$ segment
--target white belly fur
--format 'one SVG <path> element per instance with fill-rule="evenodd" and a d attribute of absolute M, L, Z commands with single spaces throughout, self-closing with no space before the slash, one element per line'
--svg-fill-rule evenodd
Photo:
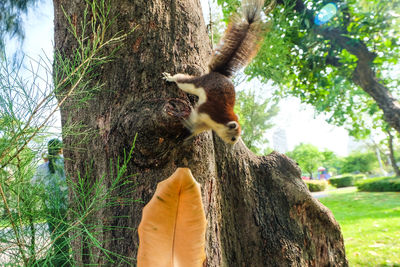
<path fill-rule="evenodd" d="M 182 90 L 188 93 L 195 95 L 199 97 L 198 105 L 200 105 L 206 102 L 207 98 L 205 90 L 201 87 L 195 87 L 195 85 L 190 83 L 177 83 L 178 87 Z"/>
<path fill-rule="evenodd" d="M 211 119 L 209 115 L 205 113 L 198 113 L 197 110 L 192 110 L 192 112 L 188 120 L 195 126 L 193 130 L 193 134 L 198 134 L 204 131 L 209 129 L 213 129 L 219 136 L 225 136 L 225 134 L 226 126 L 222 124 L 218 123 Z"/>

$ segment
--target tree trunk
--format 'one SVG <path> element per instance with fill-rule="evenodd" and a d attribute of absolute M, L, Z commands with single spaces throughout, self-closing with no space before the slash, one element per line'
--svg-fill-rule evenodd
<path fill-rule="evenodd" d="M 132 258 L 136 256 L 138 244 L 136 229 L 140 221 L 142 208 L 150 199 L 155 190 L 157 183 L 171 175 L 177 167 L 185 166 L 190 168 L 195 178 L 201 183 L 204 205 L 208 223 L 206 238 L 207 266 L 347 266 L 342 235 L 340 229 L 331 212 L 312 197 L 300 177 L 300 171 L 294 162 L 283 155 L 275 152 L 265 157 L 257 157 L 240 142 L 233 148 L 228 147 L 215 135 L 210 132 L 202 134 L 187 144 L 183 143 L 186 132 L 180 121 L 189 114 L 195 98 L 189 97 L 173 84 L 169 84 L 162 80 L 161 72 L 175 73 L 180 72 L 197 75 L 205 72 L 210 53 L 210 45 L 198 0 L 177 0 L 171 1 L 151 0 L 112 0 L 111 16 L 118 15 L 110 28 L 111 34 L 138 26 L 124 42 L 112 61 L 102 66 L 97 72 L 105 87 L 83 106 L 75 109 L 73 100 L 67 101 L 61 108 L 67 173 L 73 180 L 77 180 L 77 173 L 85 174 L 91 161 L 90 174 L 87 182 L 91 183 L 108 172 L 110 159 L 115 163 L 130 147 L 136 133 L 138 134 L 133 159 L 128 165 L 128 174 L 138 174 L 130 179 L 137 184 L 136 190 L 130 193 L 131 199 L 139 199 L 143 201 L 102 210 L 90 218 L 97 224 L 110 224 L 116 227 L 107 231 L 104 226 L 100 240 L 106 249 Z M 79 26 L 85 1 L 54 0 L 55 14 L 55 48 L 65 57 L 71 57 L 76 43 L 67 28 L 68 24 L 62 10 Z M 84 237 L 74 239 L 73 247 L 79 266 L 85 263 L 106 264 L 101 251 L 96 252 L 99 258 L 85 257 Z M 70 126 L 80 124 L 79 134 L 69 135 L 66 131 Z M 96 133 L 86 138 L 81 137 L 87 132 Z M 105 185 L 109 185 L 110 181 L 106 180 Z"/>
<path fill-rule="evenodd" d="M 388 135 L 388 139 L 389 155 L 391 164 L 394 171 L 397 177 L 400 177 L 400 170 L 396 162 L 394 151 L 393 142 L 393 136 L 390 129 L 387 129 L 386 131 Z"/>

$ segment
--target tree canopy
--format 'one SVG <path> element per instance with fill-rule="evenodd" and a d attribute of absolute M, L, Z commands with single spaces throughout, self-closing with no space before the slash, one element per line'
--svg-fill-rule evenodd
<path fill-rule="evenodd" d="M 270 18 L 271 27 L 262 45 L 260 52 L 252 64 L 247 68 L 246 72 L 253 77 L 257 77 L 263 81 L 272 80 L 284 88 L 281 92 L 299 97 L 302 101 L 313 105 L 318 112 L 323 112 L 329 115 L 329 122 L 356 130 L 364 127 L 364 114 L 374 115 L 382 110 L 386 121 L 399 132 L 400 130 L 400 106 L 396 98 L 399 94 L 396 90 L 399 84 L 399 74 L 394 71 L 398 63 L 399 55 L 399 41 L 400 33 L 397 25 L 399 21 L 399 1 L 378 0 L 372 1 L 330 1 L 337 7 L 337 11 L 331 19 L 324 24 L 316 23 L 315 16 L 329 1 L 279 0 Z M 239 1 L 234 0 L 219 1 L 226 17 L 239 7 Z"/>
<path fill-rule="evenodd" d="M 342 168 L 342 173 L 352 173 L 357 172 L 366 173 L 370 173 L 373 169 L 374 168 L 378 166 L 376 155 L 372 152 L 363 153 L 359 152 L 354 152 L 344 159 L 343 165 Z"/>
<path fill-rule="evenodd" d="M 313 145 L 309 144 L 303 144 L 303 143 L 296 146 L 293 151 L 287 153 L 287 155 L 295 160 L 299 165 L 301 169 L 306 171 L 310 176 L 312 179 L 313 175 L 312 177 L 313 172 L 317 170 L 318 166 L 321 165 L 324 158 L 323 154 L 318 150 L 318 148 Z"/>
<path fill-rule="evenodd" d="M 325 150 L 321 152 L 324 158 L 322 165 L 324 168 L 328 169 L 329 173 L 331 173 L 334 175 L 341 171 L 342 162 L 343 160 L 339 157 L 332 151 L 326 150 Z"/>

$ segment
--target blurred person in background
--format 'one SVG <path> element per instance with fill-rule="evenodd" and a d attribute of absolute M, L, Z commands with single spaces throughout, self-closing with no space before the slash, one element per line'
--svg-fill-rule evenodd
<path fill-rule="evenodd" d="M 64 171 L 64 159 L 62 156 L 62 142 L 58 139 L 51 139 L 48 143 L 48 154 L 44 158 L 45 163 L 40 165 L 31 181 L 31 184 L 42 188 L 44 205 L 48 228 L 52 243 L 52 250 L 60 266 L 69 266 L 69 244 L 67 231 L 68 227 L 66 222 L 67 218 L 68 198 L 68 189 L 66 181 L 66 177 Z"/>

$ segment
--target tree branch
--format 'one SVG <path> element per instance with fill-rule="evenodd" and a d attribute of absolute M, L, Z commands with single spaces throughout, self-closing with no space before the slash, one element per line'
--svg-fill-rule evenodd
<path fill-rule="evenodd" d="M 314 30 L 315 33 L 321 35 L 325 38 L 333 42 L 343 49 L 345 49 L 355 56 L 360 60 L 364 61 L 368 61 L 370 64 L 376 58 L 376 54 L 374 52 L 370 52 L 367 47 L 362 41 L 345 36 L 347 32 L 343 30 L 336 28 L 331 28 L 315 27 Z"/>
<path fill-rule="evenodd" d="M 376 53 L 370 51 L 363 41 L 349 37 L 346 26 L 351 20 L 348 8 L 344 8 L 342 11 L 345 17 L 344 26 L 340 28 L 321 27 L 314 24 L 314 13 L 306 8 L 303 0 L 293 0 L 288 5 L 292 5 L 294 10 L 303 14 L 304 18 L 309 20 L 310 25 L 306 28 L 312 27 L 314 33 L 323 36 L 324 39 L 331 41 L 332 45 L 336 45 L 342 49 L 346 49 L 348 52 L 357 57 L 357 66 L 352 75 L 352 79 L 355 84 L 359 86 L 374 99 L 384 114 L 385 121 L 400 133 L 400 104 L 392 95 L 386 86 L 379 81 L 372 67 L 374 59 L 377 57 Z M 326 63 L 337 67 L 341 66 L 339 58 L 329 54 L 326 58 Z M 277 4 L 288 4 L 281 0 L 277 0 Z M 343 1 L 332 1 L 338 3 Z"/>

